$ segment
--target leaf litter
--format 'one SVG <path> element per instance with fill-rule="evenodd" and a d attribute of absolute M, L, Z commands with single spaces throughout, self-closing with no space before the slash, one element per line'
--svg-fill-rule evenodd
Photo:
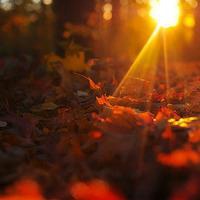
<path fill-rule="evenodd" d="M 200 176 L 199 168 L 200 164 L 200 152 L 199 125 L 200 119 L 199 68 L 186 78 L 189 84 L 186 89 L 172 70 L 170 76 L 174 78 L 172 87 L 167 95 L 165 91 L 166 87 L 161 77 L 150 97 L 139 98 L 125 91 L 122 97 L 111 96 L 116 86 L 112 81 L 119 82 L 118 78 L 108 73 L 105 66 L 100 68 L 91 65 L 89 71 L 79 54 L 74 63 L 70 60 L 70 71 L 66 64 L 67 60 L 60 60 L 55 54 L 46 59 L 46 68 L 42 66 L 23 71 L 9 70 L 5 77 L 2 70 L 2 78 L 0 103 L 0 172 L 1 178 L 0 182 L 1 188 L 0 200 L 43 200 L 47 199 L 70 200 L 117 200 L 182 199 L 186 200 L 199 199 L 200 195 L 198 188 Z M 146 105 L 151 103 L 151 108 L 146 110 Z M 143 87 L 149 87 L 145 81 Z M 71 67 L 76 64 L 75 71 Z M 105 74 L 105 80 L 101 79 Z"/>

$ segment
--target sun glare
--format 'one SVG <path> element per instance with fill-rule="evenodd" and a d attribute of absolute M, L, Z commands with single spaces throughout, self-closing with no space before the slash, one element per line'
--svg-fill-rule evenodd
<path fill-rule="evenodd" d="M 180 13 L 180 11 L 179 0 L 151 0 L 151 10 L 150 14 L 157 22 L 159 26 L 166 28 L 173 27 L 177 25 L 179 21 Z"/>

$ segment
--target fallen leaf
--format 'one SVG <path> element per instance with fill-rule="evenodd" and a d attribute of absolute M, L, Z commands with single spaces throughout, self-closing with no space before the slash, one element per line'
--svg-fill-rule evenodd
<path fill-rule="evenodd" d="M 164 120 L 166 120 L 170 118 L 173 118 L 177 120 L 180 119 L 180 118 L 177 113 L 173 110 L 167 107 L 162 107 L 158 113 L 157 114 L 155 118 L 156 121 L 158 122 Z"/>
<path fill-rule="evenodd" d="M 91 133 L 90 131 L 90 135 L 89 133 L 90 137 L 92 137 L 94 139 L 100 139 L 102 136 L 103 135 L 101 131 L 92 131 Z"/>
<path fill-rule="evenodd" d="M 102 97 L 96 97 L 96 99 L 99 105 L 105 105 L 109 107 L 111 107 L 112 106 L 105 95 L 100 96 Z"/>
<path fill-rule="evenodd" d="M 65 57 L 63 58 L 53 53 L 46 55 L 45 60 L 47 67 L 50 71 L 55 70 L 59 71 L 60 69 L 58 68 L 63 68 L 63 70 L 78 72 L 81 72 L 89 68 L 89 65 L 86 64 L 85 59 L 85 52 L 80 50 L 76 50 L 75 53 L 65 55 Z"/>
<path fill-rule="evenodd" d="M 88 78 L 89 84 L 91 89 L 95 90 L 99 90 L 102 88 L 97 84 L 90 78 Z"/>
<path fill-rule="evenodd" d="M 195 165 L 200 164 L 200 153 L 190 149 L 178 149 L 168 154 L 164 153 L 159 153 L 157 157 L 158 161 L 162 164 L 168 166 L 177 168 L 182 167 L 186 167 L 191 164 Z"/>
<path fill-rule="evenodd" d="M 170 126 L 167 126 L 165 130 L 162 134 L 162 138 L 167 140 L 171 140 L 175 138 L 175 136 Z"/>
<path fill-rule="evenodd" d="M 74 73 L 88 80 L 89 82 L 90 89 L 95 90 L 99 90 L 102 88 L 98 85 L 100 84 L 97 84 L 90 78 L 78 73 Z"/>
<path fill-rule="evenodd" d="M 196 143 L 200 142 L 200 129 L 196 130 L 193 130 L 189 132 L 189 141 L 192 143 Z"/>
<path fill-rule="evenodd" d="M 4 195 L 0 195 L 0 200 L 45 200 L 45 199 L 42 195 L 40 189 L 38 185 L 35 181 L 31 180 L 20 180 L 20 181 L 14 184 L 14 185 L 7 188 Z"/>
<path fill-rule="evenodd" d="M 177 119 L 177 120 L 173 118 L 168 120 L 169 123 L 173 126 L 178 126 L 182 128 L 189 128 L 191 126 L 192 122 L 197 121 L 200 119 L 197 117 L 189 117 L 187 118 L 183 118 Z"/>
<path fill-rule="evenodd" d="M 105 182 L 101 180 L 93 180 L 89 182 L 77 182 L 71 185 L 70 192 L 72 196 L 75 200 L 124 200 L 124 198 L 120 195 L 113 191 L 113 189 Z"/>

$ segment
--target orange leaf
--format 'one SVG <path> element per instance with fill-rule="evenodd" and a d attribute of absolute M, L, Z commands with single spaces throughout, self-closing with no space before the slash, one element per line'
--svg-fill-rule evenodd
<path fill-rule="evenodd" d="M 124 198 L 112 190 L 110 186 L 105 182 L 101 180 L 93 180 L 89 182 L 77 182 L 71 185 L 70 192 L 72 196 L 75 200 L 124 200 Z"/>
<path fill-rule="evenodd" d="M 167 140 L 171 140 L 175 138 L 173 137 L 175 137 L 173 132 L 172 131 L 170 126 L 167 126 L 165 130 L 162 134 L 162 138 Z"/>
<path fill-rule="evenodd" d="M 196 130 L 194 130 L 189 132 L 189 141 L 192 143 L 196 143 L 200 142 L 200 129 Z"/>
<path fill-rule="evenodd" d="M 100 97 L 96 97 L 96 99 L 99 105 L 105 105 L 109 107 L 111 107 L 112 106 L 109 101 L 108 102 L 107 96 L 103 95 L 99 98 Z"/>
<path fill-rule="evenodd" d="M 16 183 L 12 186 L 8 188 L 7 189 L 5 193 L 5 194 L 0 196 L 0 200 L 45 200 L 42 195 L 40 189 L 38 185 L 35 181 L 31 180 L 22 180 Z"/>
<path fill-rule="evenodd" d="M 177 119 L 181 119 L 180 118 L 177 114 L 176 112 L 169 108 L 165 107 L 161 108 L 159 112 L 157 114 L 155 119 L 157 120 L 155 121 L 159 121 L 157 122 L 171 118 L 173 118 L 177 120 Z"/>
<path fill-rule="evenodd" d="M 101 88 L 99 85 L 94 82 L 91 78 L 87 78 L 89 82 L 90 88 L 93 90 L 100 90 Z"/>
<path fill-rule="evenodd" d="M 153 119 L 152 115 L 148 112 L 143 112 L 145 113 L 140 113 L 139 116 L 142 120 L 143 118 L 143 121 L 147 124 L 152 124 L 153 123 Z"/>
<path fill-rule="evenodd" d="M 179 149 L 174 151 L 169 154 L 161 153 L 159 153 L 157 158 L 160 163 L 164 165 L 166 165 L 172 167 L 178 168 L 179 167 L 185 167 L 189 165 L 190 164 L 200 164 L 200 153 L 197 152 L 190 149 Z"/>
<path fill-rule="evenodd" d="M 102 88 L 97 84 L 90 78 L 78 73 L 74 73 L 88 80 L 89 81 L 90 89 L 95 90 L 99 90 Z"/>
<path fill-rule="evenodd" d="M 98 131 L 92 131 L 91 133 L 90 131 L 90 136 L 94 139 L 100 139 L 102 136 L 102 132 Z"/>

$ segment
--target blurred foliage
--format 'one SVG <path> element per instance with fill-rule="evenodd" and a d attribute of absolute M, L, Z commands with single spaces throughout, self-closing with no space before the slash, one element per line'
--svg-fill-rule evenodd
<path fill-rule="evenodd" d="M 112 17 L 107 21 L 103 16 L 103 10 L 106 1 L 95 1 L 91 4 L 95 5 L 92 11 L 80 6 L 84 3 L 80 0 L 81 3 L 77 6 L 75 2 L 63 3 L 65 1 L 52 1 L 52 4 L 47 6 L 42 3 L 34 3 L 41 6 L 31 10 L 27 6 L 34 2 L 30 0 L 24 0 L 21 4 L 8 11 L 0 10 L 0 44 L 1 42 L 0 56 L 4 55 L 33 54 L 41 55 L 55 52 L 64 57 L 69 54 L 71 55 L 76 54 L 79 56 L 79 52 L 84 52 L 86 59 L 89 57 L 113 57 L 120 61 L 133 61 L 143 47 L 154 29 L 156 24 L 149 16 L 149 6 L 148 1 L 140 1 L 130 0 L 125 4 L 119 3 L 122 1 L 112 1 Z M 181 1 L 183 13 L 180 24 L 175 30 L 169 31 L 168 37 L 169 51 L 176 58 L 185 59 L 188 57 L 193 59 L 199 57 L 199 46 L 197 41 L 199 41 L 199 23 L 197 19 L 197 9 L 193 8 L 185 1 Z M 68 13 L 65 9 L 68 5 L 73 5 L 74 10 L 70 16 L 71 18 L 67 19 Z M 79 10 L 88 17 L 79 19 Z M 196 50 L 189 54 L 185 50 L 186 48 L 190 50 Z M 76 19 L 80 24 L 72 23 Z M 192 25 L 190 20 L 194 20 Z M 56 5 L 59 7 L 55 10 Z M 189 23 L 189 27 L 185 26 Z M 73 48 L 70 47 L 73 43 Z"/>
<path fill-rule="evenodd" d="M 0 12 L 0 26 L 1 24 L 0 33 L 0 40 L 1 44 L 0 55 L 11 55 L 29 53 L 43 53 L 52 51 L 53 47 L 54 33 L 54 27 L 55 17 L 53 13 L 50 9 L 47 9 L 40 13 L 34 11 L 32 12 L 26 12 L 22 10 L 18 10 L 9 12 Z"/>

